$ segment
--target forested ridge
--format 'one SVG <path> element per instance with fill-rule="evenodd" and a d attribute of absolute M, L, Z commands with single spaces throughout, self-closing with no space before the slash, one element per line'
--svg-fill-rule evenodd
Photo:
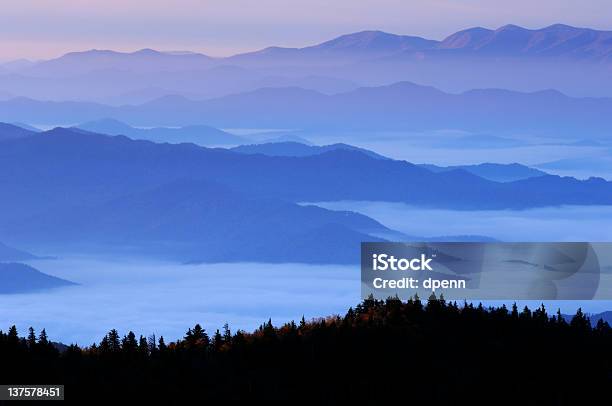
<path fill-rule="evenodd" d="M 22 338 L 14 326 L 0 334 L 1 384 L 65 384 L 67 400 L 129 397 L 179 403 L 181 398 L 224 401 L 253 400 L 316 404 L 367 403 L 395 399 L 406 401 L 455 404 L 460 401 L 475 403 L 562 404 L 581 404 L 587 400 L 609 401 L 609 386 L 612 382 L 612 328 L 601 319 L 594 327 L 580 309 L 569 323 L 560 313 L 548 315 L 544 306 L 534 309 L 511 307 L 488 308 L 478 305 L 429 299 L 426 303 L 417 298 L 405 302 L 391 298 L 385 301 L 366 300 L 344 315 L 289 323 L 276 328 L 270 320 L 251 333 L 240 331 L 232 333 L 229 327 L 209 333 L 199 324 L 189 329 L 183 339 L 168 343 L 161 337 L 138 337 L 132 332 L 122 335 L 113 329 L 98 343 L 83 348 L 73 345 L 58 350 L 43 329 L 38 336 L 32 328 Z"/>

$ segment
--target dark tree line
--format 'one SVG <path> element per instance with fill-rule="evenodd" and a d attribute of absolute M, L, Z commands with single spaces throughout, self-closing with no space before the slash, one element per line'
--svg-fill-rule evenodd
<path fill-rule="evenodd" d="M 274 326 L 270 320 L 251 333 L 240 331 L 232 333 L 227 325 L 211 334 L 198 324 L 188 330 L 182 340 L 166 343 L 163 338 L 137 336 L 131 331 L 123 336 L 113 329 L 98 343 L 86 348 L 74 345 L 58 350 L 43 329 L 37 336 L 32 328 L 21 338 L 15 327 L 0 333 L 1 383 L 40 383 L 65 384 L 67 400 L 133 397 L 142 400 L 154 400 L 180 404 L 185 397 L 229 402 L 254 399 L 270 402 L 310 403 L 314 404 L 371 403 L 395 399 L 410 403 L 423 402 L 457 404 L 461 402 L 497 404 L 580 404 L 595 399 L 609 402 L 612 379 L 612 328 L 601 319 L 594 328 L 580 309 L 568 323 L 560 313 L 548 315 L 544 306 L 534 309 L 511 307 L 485 308 L 481 305 L 447 303 L 442 298 L 424 303 L 417 298 L 405 302 L 391 298 L 385 301 L 366 300 L 344 315 Z"/>

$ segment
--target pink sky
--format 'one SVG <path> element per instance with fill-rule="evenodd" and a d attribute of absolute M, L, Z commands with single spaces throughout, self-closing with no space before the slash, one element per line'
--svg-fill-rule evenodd
<path fill-rule="evenodd" d="M 372 0 L 109 0 L 4 0 L 0 17 L 0 60 L 20 58 L 50 58 L 70 51 L 96 48 L 129 51 L 147 47 L 164 50 L 192 50 L 214 55 L 224 55 L 261 48 L 269 45 L 302 46 L 326 40 L 341 34 L 367 29 L 378 29 L 401 34 L 417 35 L 438 39 L 460 29 L 478 25 L 493 28 L 509 23 L 535 28 L 557 23 L 612 30 L 612 1 L 604 0 Z"/>

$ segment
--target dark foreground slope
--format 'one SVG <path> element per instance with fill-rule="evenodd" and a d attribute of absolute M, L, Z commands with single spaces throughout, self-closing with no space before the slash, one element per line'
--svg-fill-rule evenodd
<path fill-rule="evenodd" d="M 550 317 L 542 307 L 534 311 L 502 308 L 490 309 L 431 301 L 425 307 L 418 299 L 403 303 L 398 300 L 366 301 L 345 315 L 275 327 L 269 321 L 251 334 L 226 330 L 208 335 L 199 324 L 188 330 L 184 339 L 171 343 L 152 337 L 139 339 L 131 332 L 122 338 L 114 329 L 97 345 L 84 349 L 73 346 L 61 353 L 55 350 L 44 333 L 42 340 L 20 340 L 14 327 L 0 337 L 0 354 L 4 362 L 0 377 L 1 382 L 66 384 L 66 398 L 76 400 L 135 397 L 141 404 L 149 398 L 179 405 L 185 397 L 229 403 L 241 400 L 264 401 L 269 403 L 352 404 L 372 404 L 395 399 L 403 403 L 454 404 L 583 404 L 591 400 L 609 401 L 607 389 L 612 381 L 612 331 L 607 323 L 600 322 L 593 328 L 580 310 L 568 324 L 561 315 Z"/>

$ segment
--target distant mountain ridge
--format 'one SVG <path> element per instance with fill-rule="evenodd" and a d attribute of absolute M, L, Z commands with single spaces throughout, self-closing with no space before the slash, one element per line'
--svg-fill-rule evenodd
<path fill-rule="evenodd" d="M 349 60 L 375 58 L 401 52 L 426 50 L 434 48 L 439 42 L 415 36 L 399 35 L 378 31 L 362 31 L 341 36 L 322 43 L 301 48 L 289 48 L 273 46 L 256 51 L 231 56 L 226 59 L 231 63 L 252 62 L 258 59 L 271 59 L 279 58 L 283 60 L 291 59 L 305 61 L 314 58 L 321 58 L 318 63 L 324 64 L 331 62 L 322 57 L 337 58 L 341 60 Z"/>
<path fill-rule="evenodd" d="M 153 69 L 169 71 L 186 71 L 205 68 L 214 64 L 227 64 L 250 56 L 269 57 L 278 55 L 295 57 L 300 52 L 306 55 L 354 53 L 359 56 L 377 57 L 403 53 L 431 51 L 446 52 L 467 51 L 499 56 L 534 55 L 545 57 L 569 57 L 602 61 L 609 61 L 612 56 L 612 31 L 608 31 L 577 27 L 563 24 L 555 24 L 537 29 L 530 29 L 511 24 L 507 24 L 496 29 L 473 27 L 450 34 L 441 41 L 410 35 L 401 35 L 375 30 L 361 31 L 342 35 L 324 42 L 299 48 L 272 46 L 263 49 L 231 56 L 214 58 L 201 53 L 193 52 L 176 53 L 145 49 L 132 52 L 122 52 L 95 49 L 68 53 L 58 58 L 34 63 L 30 62 L 21 64 L 31 72 L 54 72 L 62 68 L 65 73 L 73 73 L 107 69 L 140 69 L 145 71 Z"/>
<path fill-rule="evenodd" d="M 44 195 L 45 208 L 63 207 L 67 204 L 93 204 L 137 191 L 150 189 L 181 179 L 206 178 L 252 198 L 273 198 L 296 202 L 346 200 L 372 200 L 370 185 L 377 185 L 376 199 L 381 200 L 459 208 L 520 208 L 564 204 L 612 204 L 612 183 L 598 178 L 581 181 L 571 178 L 546 175 L 507 183 L 492 182 L 461 169 L 435 173 L 407 162 L 388 159 L 376 159 L 358 150 L 337 149 L 319 154 L 301 157 L 269 156 L 258 154 L 243 154 L 224 149 L 209 149 L 190 144 L 157 144 L 146 141 L 136 141 L 120 136 L 111 137 L 92 133 L 84 134 L 74 130 L 58 128 L 26 138 L 4 141 L 0 158 L 0 183 L 6 186 L 4 199 L 0 200 L 0 215 L 18 217 L 20 213 L 40 212 L 41 208 L 37 203 Z M 421 188 L 428 193 L 413 193 Z M 62 184 L 55 184 L 58 178 L 62 179 Z M 39 199 L 32 193 L 41 194 Z"/>
<path fill-rule="evenodd" d="M 486 29 L 479 27 L 460 31 L 446 38 L 435 47 L 440 50 L 459 50 L 487 55 L 508 56 L 526 55 L 544 57 L 561 57 L 608 62 L 612 62 L 612 31 L 600 31 L 592 29 L 574 27 L 562 24 L 556 24 L 540 29 L 528 29 L 515 25 L 509 24 L 494 30 Z"/>
<path fill-rule="evenodd" d="M 403 81 L 429 84 L 446 91 L 460 92 L 476 88 L 500 88 L 530 92 L 551 88 L 575 96 L 612 96 L 612 83 L 609 79 L 609 67 L 612 62 L 611 32 L 557 24 L 538 29 L 528 29 L 510 24 L 496 29 L 476 27 L 457 32 L 440 41 L 379 31 L 364 31 L 346 34 L 320 43 L 297 48 L 273 46 L 264 49 L 226 57 L 214 58 L 200 53 L 164 52 L 148 49 L 131 52 L 96 50 L 73 52 L 47 61 L 9 63 L 10 69 L 0 67 L 0 99 L 19 97 L 60 101 L 75 100 L 121 105 L 142 103 L 165 95 L 178 95 L 196 99 L 205 99 L 250 91 L 264 87 L 300 87 L 328 94 L 346 92 L 361 86 L 378 86 Z"/>
<path fill-rule="evenodd" d="M 460 169 L 467 171 L 482 178 L 498 182 L 511 182 L 535 177 L 549 175 L 545 172 L 540 170 L 516 163 L 510 164 L 504 164 L 482 163 L 483 164 L 471 165 L 440 166 L 428 164 L 421 164 L 420 166 L 434 172 L 439 172 L 450 171 Z"/>
<path fill-rule="evenodd" d="M 410 50 L 421 50 L 430 48 L 436 45 L 438 41 L 422 38 L 417 36 L 399 35 L 392 34 L 381 31 L 364 31 L 355 33 L 344 35 L 328 41 L 302 49 L 312 50 L 316 49 L 321 50 L 335 51 L 340 50 L 353 50 L 360 49 L 368 52 L 395 51 L 399 49 L 403 51 Z"/>
<path fill-rule="evenodd" d="M 373 57 L 406 55 L 411 54 L 422 58 L 423 54 L 433 56 L 456 56 L 458 52 L 477 54 L 484 56 L 502 56 L 506 57 L 527 56 L 572 58 L 602 62 L 612 62 L 612 31 L 603 31 L 586 28 L 580 28 L 562 24 L 555 24 L 539 29 L 529 29 L 510 24 L 494 29 L 478 27 L 469 28 L 452 34 L 441 41 L 431 40 L 416 36 L 397 35 L 380 31 L 364 31 L 344 35 L 316 45 L 299 48 L 270 47 L 259 51 L 237 55 L 228 59 L 238 60 L 256 56 L 279 56 L 296 58 L 300 53 L 304 56 L 337 53 L 344 56 L 351 52 L 356 58 L 367 56 Z"/>
<path fill-rule="evenodd" d="M 369 234 L 390 234 L 391 230 L 363 215 L 351 212 L 336 212 L 313 206 L 303 206 L 275 199 L 252 199 L 213 182 L 196 178 L 179 180 L 148 190 L 128 194 L 99 204 L 69 207 L 40 214 L 21 224 L 15 233 L 20 236 L 27 235 L 40 241 L 62 241 L 68 244 L 86 241 L 105 247 L 132 247 L 132 253 L 146 253 L 155 252 L 159 255 L 191 262 L 234 262 L 255 261 L 264 262 L 355 263 L 358 258 L 350 247 L 358 247 L 361 241 L 384 241 Z"/>
<path fill-rule="evenodd" d="M 235 145 L 248 142 L 248 139 L 223 131 L 213 127 L 202 125 L 185 126 L 176 128 L 162 128 L 164 127 L 142 129 L 133 127 L 125 123 L 112 119 L 106 118 L 80 124 L 75 128 L 93 132 L 110 135 L 124 135 L 131 138 L 141 140 L 148 140 L 156 142 L 184 143 L 189 142 L 205 146 L 228 145 Z"/>
<path fill-rule="evenodd" d="M 354 263 L 359 242 L 377 240 L 394 232 L 370 218 L 355 213 L 331 211 L 298 203 L 349 200 L 371 200 L 408 203 L 413 205 L 459 209 L 517 209 L 568 204 L 612 204 L 612 182 L 594 178 L 585 181 L 548 175 L 504 183 L 489 181 L 460 168 L 436 173 L 407 162 L 376 158 L 360 150 L 341 148 L 302 157 L 245 154 L 219 148 L 211 149 L 189 144 L 161 144 L 130 139 L 124 136 L 107 136 L 76 129 L 57 128 L 49 131 L 3 142 L 0 157 L 0 184 L 4 193 L 0 203 L 0 238 L 24 246 L 52 241 L 61 244 L 82 243 L 130 247 L 136 252 L 168 256 L 186 261 L 256 261 L 326 263 Z"/>
<path fill-rule="evenodd" d="M 271 156 L 278 156 L 301 157 L 316 155 L 336 150 L 346 150 L 360 152 L 377 159 L 391 159 L 370 150 L 342 143 L 318 146 L 296 141 L 270 141 L 256 144 L 246 144 L 231 148 L 231 151 L 248 154 L 261 154 Z M 548 175 L 549 174 L 541 170 L 517 163 L 504 164 L 496 163 L 483 163 L 479 164 L 442 166 L 431 164 L 418 164 L 418 166 L 436 173 L 458 170 L 464 170 L 485 179 L 497 182 L 510 182 L 540 176 Z"/>
<path fill-rule="evenodd" d="M 285 141 L 283 142 L 271 142 L 256 144 L 241 145 L 236 147 L 231 148 L 231 151 L 248 154 L 261 154 L 271 156 L 280 156 L 299 157 L 315 155 L 336 150 L 349 150 L 361 152 L 376 159 L 389 159 L 372 151 L 341 143 L 321 146 L 307 145 L 299 142 Z"/>
<path fill-rule="evenodd" d="M 185 123 L 203 123 L 219 128 L 292 128 L 316 130 L 366 130 L 371 131 L 459 129 L 477 133 L 490 133 L 505 134 L 530 133 L 542 135 L 572 135 L 587 132 L 591 138 L 607 136 L 612 130 L 612 122 L 608 119 L 612 106 L 612 98 L 574 98 L 552 90 L 527 93 L 496 89 L 483 89 L 454 94 L 443 92 L 431 86 L 423 86 L 408 82 L 399 82 L 388 86 L 364 87 L 345 93 L 326 95 L 315 91 L 298 88 L 267 88 L 201 101 L 194 101 L 179 96 L 165 97 L 141 105 L 116 107 L 84 102 L 44 102 L 21 98 L 0 102 L 0 119 L 9 122 L 82 122 L 109 118 L 145 126 L 181 126 Z"/>
<path fill-rule="evenodd" d="M 162 52 L 151 49 L 143 49 L 130 53 L 107 50 L 93 50 L 68 53 L 58 58 L 40 62 L 28 67 L 24 73 L 35 75 L 45 75 L 56 76 L 80 74 L 95 71 L 111 69 L 116 70 L 128 70 L 140 72 L 155 71 L 183 71 L 205 67 L 214 59 L 203 54 L 195 53 L 178 54 Z"/>

